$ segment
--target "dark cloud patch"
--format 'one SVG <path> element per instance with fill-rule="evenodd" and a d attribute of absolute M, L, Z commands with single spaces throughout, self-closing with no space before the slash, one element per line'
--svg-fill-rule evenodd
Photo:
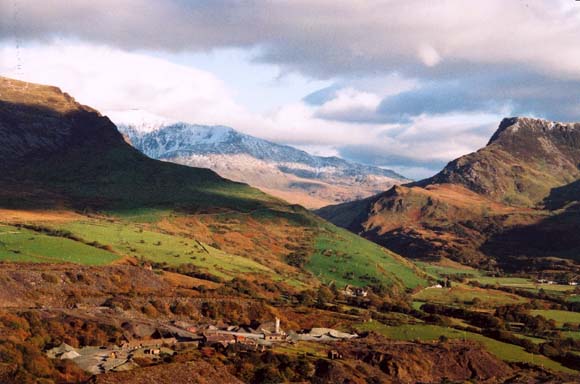
<path fill-rule="evenodd" d="M 316 106 L 320 106 L 326 102 L 331 100 L 336 97 L 338 89 L 340 91 L 341 86 L 337 84 L 334 84 L 330 86 L 316 91 L 311 93 L 303 98 L 302 100 L 306 103 L 310 105 Z"/>
<path fill-rule="evenodd" d="M 459 78 L 452 81 L 431 81 L 422 87 L 383 99 L 376 112 L 383 118 L 376 120 L 393 123 L 409 123 L 413 117 L 424 114 L 443 114 L 457 112 L 477 112 L 500 113 L 505 110 L 514 115 L 532 115 L 558 121 L 580 121 L 580 81 L 567 80 L 552 78 L 536 73 L 509 72 L 498 68 L 497 72 L 491 71 L 487 74 L 465 78 Z"/>
<path fill-rule="evenodd" d="M 501 108 L 501 102 L 492 99 L 482 98 L 470 92 L 469 85 L 458 81 L 451 82 L 431 83 L 416 90 L 409 91 L 385 98 L 381 103 L 377 109 L 377 114 L 383 117 L 383 122 L 398 123 L 409 123 L 414 116 L 424 114 L 440 114 L 452 112 L 459 112 L 488 111 Z"/>

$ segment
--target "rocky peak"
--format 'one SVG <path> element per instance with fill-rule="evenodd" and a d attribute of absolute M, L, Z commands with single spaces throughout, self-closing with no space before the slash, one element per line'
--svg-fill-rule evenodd
<path fill-rule="evenodd" d="M 6 78 L 0 76 L 0 161 L 5 164 L 26 157 L 35 157 L 40 158 L 45 155 L 61 151 L 65 149 L 83 146 L 89 146 L 95 149 L 124 143 L 121 136 L 110 121 L 91 108 L 81 105 L 73 98 L 56 87 L 34 84 Z"/>
<path fill-rule="evenodd" d="M 544 152 L 554 148 L 549 148 L 548 142 L 558 147 L 565 147 L 575 150 L 580 150 L 580 123 L 565 123 L 536 118 L 522 117 L 512 117 L 510 118 L 504 118 L 500 124 L 498 129 L 491 138 L 488 145 L 501 145 L 513 150 L 521 151 L 526 149 L 531 150 L 535 147 L 539 147 Z"/>
<path fill-rule="evenodd" d="M 580 177 L 580 123 L 563 123 L 524 117 L 512 117 L 503 120 L 487 146 L 473 153 L 461 157 L 451 162 L 438 175 L 415 184 L 424 187 L 433 184 L 460 184 L 477 193 L 482 194 L 500 202 L 518 206 L 534 206 L 543 202 L 550 194 L 552 189 L 567 185 Z"/>

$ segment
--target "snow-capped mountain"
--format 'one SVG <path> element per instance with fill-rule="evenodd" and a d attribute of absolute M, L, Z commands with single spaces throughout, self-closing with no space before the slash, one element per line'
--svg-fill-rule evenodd
<path fill-rule="evenodd" d="M 367 197 L 392 186 L 409 180 L 393 171 L 351 162 L 335 157 L 323 157 L 311 155 L 304 151 L 288 146 L 278 144 L 241 133 L 229 127 L 195 125 L 184 123 L 174 123 L 160 124 L 158 119 L 148 124 L 135 124 L 135 120 L 126 123 L 121 119 L 117 124 L 119 129 L 128 139 L 132 145 L 150 157 L 191 166 L 209 168 L 226 178 L 247 183 L 286 200 L 313 208 Z"/>

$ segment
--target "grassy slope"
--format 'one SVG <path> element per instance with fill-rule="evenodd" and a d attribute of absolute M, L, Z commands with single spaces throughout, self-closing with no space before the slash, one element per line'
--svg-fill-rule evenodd
<path fill-rule="evenodd" d="M 351 284 L 357 286 L 365 286 L 377 281 L 390 285 L 398 281 L 402 282 L 404 286 L 414 288 L 419 285 L 425 286 L 427 282 L 417 267 L 410 262 L 387 250 L 348 232 L 330 225 L 326 225 L 323 231 L 315 238 L 315 252 L 305 267 L 323 281 L 331 281 L 341 285 Z"/>
<path fill-rule="evenodd" d="M 49 236 L 31 231 L 10 226 L 0 226 L 0 260 L 9 261 L 32 262 L 70 262 L 91 265 L 106 265 L 118 259 L 117 255 L 111 252 L 68 239 Z"/>
<path fill-rule="evenodd" d="M 527 352 L 521 347 L 499 341 L 474 333 L 439 326 L 419 324 L 395 326 L 387 326 L 377 322 L 361 324 L 358 329 L 362 331 L 374 331 L 393 339 L 400 340 L 413 340 L 417 339 L 426 341 L 437 340 L 439 336 L 443 335 L 451 339 L 462 339 L 464 338 L 482 343 L 487 350 L 501 359 L 510 362 L 520 362 L 531 363 L 555 370 L 572 373 L 577 373 L 542 355 L 534 355 Z"/>
<path fill-rule="evenodd" d="M 233 276 L 237 273 L 250 273 L 254 272 L 263 273 L 273 272 L 266 267 L 248 259 L 223 252 L 206 244 L 199 243 L 194 240 L 165 234 L 143 229 L 136 225 L 121 223 L 114 223 L 92 222 L 88 221 L 71 223 L 60 226 L 62 228 L 89 239 L 110 245 L 118 253 L 143 258 L 157 262 L 164 262 L 175 265 L 184 264 L 193 264 L 215 275 L 223 277 Z"/>
<path fill-rule="evenodd" d="M 480 300 L 481 304 L 488 307 L 492 307 L 511 304 L 523 303 L 529 300 L 522 297 L 497 290 L 482 289 L 463 285 L 455 285 L 451 288 L 431 288 L 422 290 L 413 296 L 414 300 L 432 303 L 447 304 L 454 304 L 458 303 L 469 304 L 476 298 Z"/>
<path fill-rule="evenodd" d="M 389 257 L 382 259 L 376 256 L 385 253 L 369 243 L 326 224 L 305 209 L 293 206 L 244 184 L 229 181 L 206 169 L 193 168 L 150 159 L 128 145 L 110 121 L 87 107 L 83 107 L 57 89 L 38 85 L 22 83 L 0 78 L 0 83 L 11 85 L 0 97 L 0 117 L 12 123 L 2 128 L 2 133 L 12 134 L 24 144 L 27 137 L 46 136 L 47 147 L 0 171 L 0 208 L 27 210 L 60 208 L 87 214 L 95 212 L 115 217 L 112 221 L 70 223 L 62 226 L 87 242 L 95 241 L 107 245 L 120 256 L 139 256 L 172 264 L 192 263 L 215 274 L 232 276 L 237 273 L 261 272 L 283 280 L 289 267 L 280 265 L 285 259 L 282 251 L 266 253 L 268 247 L 285 248 L 287 243 L 274 244 L 263 238 L 256 238 L 255 248 L 260 248 L 261 258 L 230 248 L 227 253 L 205 245 L 207 256 L 193 245 L 197 235 L 193 230 L 177 235 L 156 225 L 174 214 L 194 218 L 204 215 L 216 215 L 217 227 L 222 226 L 217 215 L 227 214 L 229 219 L 243 221 L 248 217 L 265 227 L 278 225 L 273 218 L 300 228 L 304 233 L 303 238 L 314 245 L 319 233 L 325 232 L 338 240 L 324 246 L 337 253 L 346 244 L 356 251 L 357 261 L 383 269 L 389 269 L 394 272 L 381 272 L 378 278 L 382 282 L 410 289 L 421 281 L 406 261 Z M 87 263 L 95 261 L 73 248 L 69 256 L 61 254 L 60 259 Z M 53 138 L 55 131 L 67 135 L 66 145 Z M 59 256 L 47 248 L 48 255 L 31 255 L 36 259 L 49 256 L 52 261 Z M 44 241 L 69 243 L 73 240 L 51 238 Z M 144 229 L 133 224 L 146 222 L 152 226 Z M 112 252 L 98 262 L 111 262 Z M 216 242 L 221 249 L 227 239 L 221 239 L 222 243 Z M 293 271 L 308 276 L 308 271 Z M 73 242 L 70 246 L 87 247 Z M 240 228 L 240 232 L 248 232 L 248 228 Z M 395 278 L 395 273 L 402 275 L 401 279 Z"/>
<path fill-rule="evenodd" d="M 560 326 L 566 323 L 580 324 L 580 313 L 576 312 L 572 312 L 559 310 L 531 310 L 532 314 L 536 315 L 540 315 L 548 319 L 552 319 L 556 321 L 556 323 Z"/>

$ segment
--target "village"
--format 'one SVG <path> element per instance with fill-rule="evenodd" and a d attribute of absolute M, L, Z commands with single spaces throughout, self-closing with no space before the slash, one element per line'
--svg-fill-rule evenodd
<path fill-rule="evenodd" d="M 260 324 L 254 328 L 234 325 L 219 327 L 209 324 L 201 325 L 193 324 L 182 321 L 175 321 L 165 324 L 160 324 L 151 338 L 137 339 L 123 342 L 119 345 L 107 346 L 90 346 L 75 348 L 64 343 L 47 351 L 47 356 L 53 359 L 70 360 L 86 371 L 92 374 L 100 374 L 111 371 L 125 371 L 140 367 L 137 360 L 145 358 L 151 361 L 157 361 L 184 351 L 194 349 L 207 349 L 227 354 L 232 354 L 250 352 L 263 352 L 283 344 L 295 344 L 302 341 L 329 342 L 352 339 L 359 335 L 342 332 L 328 328 L 313 328 L 296 332 L 283 330 L 280 323 L 280 319 L 276 318 L 272 321 Z M 328 359 L 338 359 L 342 357 L 336 350 L 328 348 Z"/>

